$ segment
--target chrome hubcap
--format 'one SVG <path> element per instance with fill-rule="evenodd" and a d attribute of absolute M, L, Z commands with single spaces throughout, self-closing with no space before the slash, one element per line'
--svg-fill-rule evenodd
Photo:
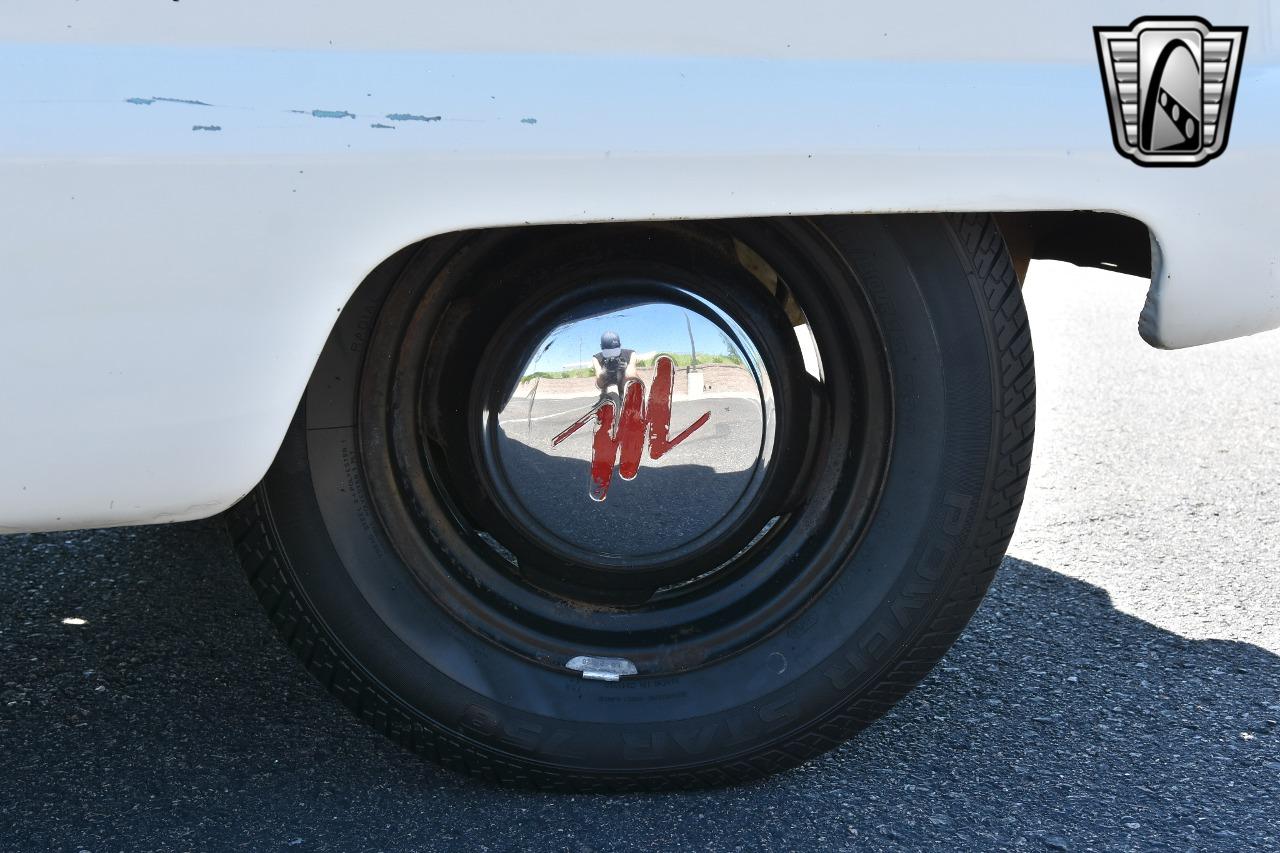
<path fill-rule="evenodd" d="M 562 312 L 502 376 L 511 381 L 511 390 L 482 412 L 480 424 L 488 474 L 497 487 L 500 509 L 533 539 L 580 563 L 624 568 L 688 558 L 716 541 L 743 519 L 764 480 L 773 450 L 775 413 L 770 377 L 755 343 L 733 319 L 701 297 L 669 288 L 665 293 L 597 298 Z"/>

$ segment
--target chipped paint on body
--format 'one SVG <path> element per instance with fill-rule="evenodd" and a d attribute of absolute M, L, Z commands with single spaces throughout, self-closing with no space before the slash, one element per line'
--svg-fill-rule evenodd
<path fill-rule="evenodd" d="M 155 96 L 147 98 L 141 97 L 132 97 L 124 99 L 126 103 L 138 105 L 151 105 L 155 103 L 168 103 L 208 107 L 215 105 L 200 100 Z"/>

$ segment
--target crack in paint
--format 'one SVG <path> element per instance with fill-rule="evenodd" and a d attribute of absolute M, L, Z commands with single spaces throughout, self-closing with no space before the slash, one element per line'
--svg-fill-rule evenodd
<path fill-rule="evenodd" d="M 380 129 L 395 129 L 394 125 L 390 125 L 376 122 L 370 125 L 371 128 Z"/>
<path fill-rule="evenodd" d="M 400 122 L 405 121 L 436 122 L 441 121 L 442 115 L 430 116 L 405 113 L 392 113 L 385 116 L 388 120 Z"/>
<path fill-rule="evenodd" d="M 317 118 L 335 118 L 339 119 L 344 118 L 356 118 L 356 114 L 343 110 L 326 110 L 314 109 L 310 111 L 310 115 Z M 291 111 L 294 112 L 301 112 L 299 111 Z"/>
<path fill-rule="evenodd" d="M 532 125 L 537 123 L 537 118 L 527 117 L 520 119 L 521 123 L 525 124 Z"/>
<path fill-rule="evenodd" d="M 192 125 L 192 131 L 221 131 L 223 127 L 216 125 Z"/>

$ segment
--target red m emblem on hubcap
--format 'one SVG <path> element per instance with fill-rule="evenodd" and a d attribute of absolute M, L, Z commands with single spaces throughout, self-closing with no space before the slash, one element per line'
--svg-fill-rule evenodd
<path fill-rule="evenodd" d="M 647 439 L 650 458 L 656 461 L 708 422 L 712 413 L 708 411 L 673 438 L 669 438 L 674 388 L 675 363 L 668 355 L 657 358 L 652 388 L 646 406 L 644 382 L 634 379 L 628 381 L 625 387 L 620 415 L 616 413 L 613 398 L 604 398 L 584 415 L 552 439 L 553 446 L 558 445 L 595 417 L 597 425 L 593 441 L 590 496 L 594 501 L 602 501 L 606 498 L 615 464 L 623 480 L 632 480 L 637 475 Z"/>

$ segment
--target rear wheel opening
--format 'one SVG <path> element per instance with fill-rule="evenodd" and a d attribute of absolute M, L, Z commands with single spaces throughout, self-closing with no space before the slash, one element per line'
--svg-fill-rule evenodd
<path fill-rule="evenodd" d="M 439 760 L 490 778 L 556 787 L 661 787 L 741 780 L 795 763 L 838 742 L 879 715 L 934 663 L 977 604 L 1012 530 L 1029 461 L 1033 383 L 1027 321 L 1000 236 L 988 217 L 911 216 L 528 228 L 444 236 L 398 254 L 362 285 L 333 332 L 275 466 L 232 517 L 252 580 L 297 649 L 343 699 L 388 732 Z"/>

